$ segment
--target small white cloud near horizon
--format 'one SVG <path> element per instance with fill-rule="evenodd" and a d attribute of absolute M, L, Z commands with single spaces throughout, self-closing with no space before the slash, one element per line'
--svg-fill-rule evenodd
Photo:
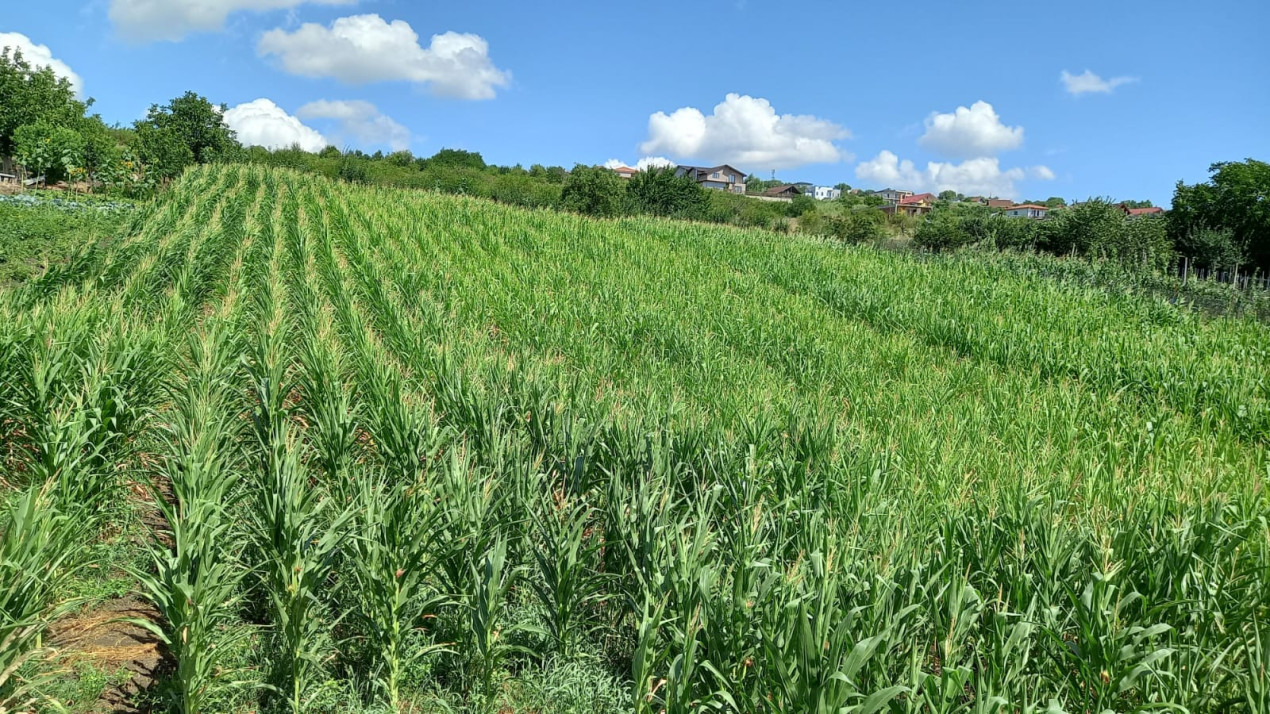
<path fill-rule="evenodd" d="M 409 149 L 412 136 L 408 128 L 379 111 L 375 104 L 362 100 L 318 100 L 304 105 L 296 112 L 297 116 L 306 119 L 331 119 L 339 122 L 340 136 L 346 140 L 350 138 L 364 145 L 386 145 L 393 151 Z"/>
<path fill-rule="evenodd" d="M 56 76 L 66 78 L 70 83 L 76 97 L 83 97 L 83 85 L 82 78 L 63 61 L 53 57 L 52 52 L 47 45 L 37 44 L 24 34 L 13 32 L 0 32 L 0 48 L 10 48 L 10 55 L 15 50 L 20 51 L 24 60 L 34 68 L 38 69 L 47 67 L 51 69 Z"/>
<path fill-rule="evenodd" d="M 968 107 L 960 106 L 950 113 L 932 113 L 925 121 L 925 132 L 917 142 L 922 146 L 947 157 L 963 159 L 995 156 L 1000 152 L 1018 148 L 1023 144 L 1024 131 L 1021 126 L 1010 127 L 1003 124 L 991 104 L 981 100 Z"/>
<path fill-rule="evenodd" d="M 660 168 L 677 166 L 677 163 L 665 157 L 659 156 L 645 156 L 633 164 L 629 164 L 625 162 L 615 158 L 610 159 L 604 162 L 603 166 L 610 169 L 614 169 L 625 166 L 642 171 L 652 167 Z"/>
<path fill-rule="evenodd" d="M 419 36 L 407 22 L 400 20 L 386 21 L 376 13 L 337 18 L 328 26 L 306 22 L 292 32 L 278 27 L 263 34 L 257 48 L 259 56 L 276 56 L 282 69 L 290 74 L 308 77 L 328 77 L 353 85 L 387 81 L 405 81 L 426 85 L 434 95 L 471 100 L 490 99 L 510 83 L 510 74 L 496 67 L 490 57 L 488 42 L 481 36 L 450 31 L 432 36 L 427 49 L 420 45 Z"/>
<path fill-rule="evenodd" d="M 1013 199 L 1020 195 L 1016 183 L 1030 177 L 1036 180 L 1052 180 L 1055 174 L 1047 167 L 1038 165 L 1027 169 L 1019 168 L 1002 169 L 996 157 L 979 157 L 966 160 L 960 163 L 929 162 L 924 169 L 917 168 L 911 160 L 901 160 L 892 152 L 883 150 L 873 159 L 859 164 L 855 171 L 857 178 L 901 189 L 936 193 L 946 190 L 951 190 L 967 195 L 999 196 Z"/>
<path fill-rule="evenodd" d="M 645 154 L 661 154 L 715 164 L 727 163 L 757 171 L 791 168 L 813 163 L 832 163 L 852 159 L 851 155 L 833 142 L 851 137 L 850 132 L 839 124 L 810 115 L 778 115 L 768 100 L 730 92 L 709 116 L 694 107 L 683 107 L 669 114 L 659 111 L 649 117 L 648 139 L 638 149 Z"/>
<path fill-rule="evenodd" d="M 134 42 L 163 41 L 177 41 L 194 32 L 209 32 L 223 29 L 229 14 L 242 11 L 261 12 L 284 9 L 291 9 L 306 3 L 322 5 L 352 5 L 358 0 L 111 0 L 107 14 L 115 28 L 124 39 Z"/>
<path fill-rule="evenodd" d="M 1060 73 L 1060 80 L 1068 93 L 1077 96 L 1087 93 L 1110 93 L 1118 86 L 1139 81 L 1134 77 L 1125 76 L 1109 78 L 1105 80 L 1087 68 L 1082 74 L 1074 75 L 1065 70 Z"/>
<path fill-rule="evenodd" d="M 317 152 L 331 144 L 320 132 L 302 123 L 300 119 L 289 114 L 268 98 L 260 98 L 240 104 L 228 109 L 224 114 L 225 124 L 235 131 L 240 142 L 249 146 L 262 146 L 269 149 L 284 149 L 297 145 L 307 152 Z"/>

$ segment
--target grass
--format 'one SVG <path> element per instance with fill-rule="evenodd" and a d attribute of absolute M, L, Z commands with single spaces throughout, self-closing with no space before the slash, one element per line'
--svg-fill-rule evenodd
<path fill-rule="evenodd" d="M 172 548 L 156 540 L 149 565 L 131 569 L 165 619 L 156 625 L 177 661 L 160 699 L 176 711 L 765 711 L 769 712 L 1270 711 L 1268 696 L 1270 363 L 1266 325 L 1240 317 L 1211 318 L 1134 291 L 1012 267 L 1006 260 L 935 260 L 734 228 L 641 218 L 600 221 L 472 199 L 343 184 L 261 167 L 194 169 L 115 241 L 0 297 L 0 392 L 4 477 L 16 499 L 38 487 L 106 532 L 133 475 L 148 475 L 171 526 Z M 59 571 L 122 555 L 100 547 L 69 553 Z M 44 624 L 60 614 L 51 595 L 30 615 Z M 1 649 L 28 658 L 36 642 Z"/>

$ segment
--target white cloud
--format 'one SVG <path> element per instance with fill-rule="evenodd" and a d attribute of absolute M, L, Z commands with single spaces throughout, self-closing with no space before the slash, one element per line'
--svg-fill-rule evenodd
<path fill-rule="evenodd" d="M 346 139 L 351 139 L 363 145 L 384 144 L 394 151 L 409 149 L 411 137 L 409 129 L 380 112 L 375 105 L 363 100 L 318 100 L 302 106 L 297 112 L 297 116 L 308 119 L 332 119 L 339 122 L 341 135 Z"/>
<path fill-rule="evenodd" d="M 640 159 L 632 165 L 615 158 L 610 159 L 603 164 L 606 168 L 614 169 L 623 166 L 629 166 L 642 171 L 651 167 L 673 167 L 677 165 L 674 161 L 662 156 L 647 156 Z"/>
<path fill-rule="evenodd" d="M 1067 92 L 1073 95 L 1078 95 L 1086 93 L 1110 93 L 1118 86 L 1129 83 L 1136 82 L 1136 78 L 1127 76 L 1115 77 L 1105 80 L 1087 69 L 1082 74 L 1073 75 L 1066 70 L 1061 71 L 1060 78 Z"/>
<path fill-rule="evenodd" d="M 851 132 L 836 123 L 808 115 L 778 115 L 768 100 L 729 92 L 723 102 L 715 106 L 709 117 L 694 107 L 680 108 L 672 113 L 658 112 L 649 117 L 649 138 L 641 144 L 640 151 L 649 154 L 660 153 L 714 163 L 725 163 L 765 170 L 787 168 L 813 163 L 828 163 L 851 159 L 850 154 L 835 145 L 834 141 L 848 138 Z"/>
<path fill-rule="evenodd" d="M 350 84 L 400 80 L 427 84 L 435 95 L 465 99 L 489 99 L 495 96 L 496 88 L 507 86 L 511 75 L 495 66 L 489 56 L 488 42 L 478 35 L 449 32 L 433 36 L 427 49 L 419 45 L 419 36 L 406 21 L 385 22 L 377 13 L 338 18 L 329 27 L 306 22 L 292 33 L 280 28 L 266 32 L 259 42 L 258 51 L 261 56 L 277 55 L 285 72 L 308 77 L 331 77 Z"/>
<path fill-rule="evenodd" d="M 192 32 L 216 31 L 222 29 L 228 16 L 232 13 L 246 10 L 258 12 L 294 8 L 307 2 L 324 5 L 352 4 L 357 0 L 111 0 L 108 15 L 118 31 L 124 38 L 134 41 L 179 40 Z"/>
<path fill-rule="evenodd" d="M 1035 166 L 1028 169 L 1018 168 L 1002 169 L 998 159 L 990 157 L 971 158 L 958 164 L 938 162 L 929 162 L 924 169 L 918 169 L 911 160 L 901 160 L 891 151 L 883 151 L 872 160 L 860 163 L 856 169 L 856 176 L 864 180 L 905 190 L 939 192 L 945 190 L 951 190 L 970 195 L 999 196 L 1013 198 L 1019 195 L 1015 184 L 1029 176 L 1040 181 L 1053 179 L 1053 172 L 1045 166 Z"/>
<path fill-rule="evenodd" d="M 1018 148 L 1023 143 L 1024 131 L 1022 127 L 1010 127 L 1003 124 L 991 104 L 983 101 L 977 101 L 969 107 L 960 106 L 952 113 L 932 113 L 925 121 L 926 132 L 919 140 L 919 144 L 940 154 L 955 158 L 972 158 L 994 156 L 1002 151 Z"/>
<path fill-rule="evenodd" d="M 226 124 L 237 133 L 238 139 L 245 145 L 257 145 L 272 149 L 287 148 L 297 144 L 306 151 L 313 152 L 320 151 L 330 143 L 316 130 L 302 123 L 300 119 L 287 113 L 266 97 L 237 105 L 227 110 L 224 115 Z"/>
<path fill-rule="evenodd" d="M 11 56 L 14 50 L 20 51 L 24 60 L 34 68 L 50 67 L 55 75 L 68 79 L 77 97 L 82 95 L 82 79 L 64 62 L 53 57 L 51 50 L 48 46 L 34 43 L 30 38 L 20 33 L 13 32 L 9 33 L 0 33 L 0 48 L 9 47 Z"/>

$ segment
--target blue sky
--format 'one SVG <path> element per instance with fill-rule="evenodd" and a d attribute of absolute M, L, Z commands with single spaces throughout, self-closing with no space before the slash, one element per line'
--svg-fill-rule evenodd
<path fill-rule="evenodd" d="M 987 193 L 1019 198 L 1107 196 L 1169 202 L 1174 182 L 1204 180 L 1210 162 L 1270 156 L 1270 54 L 1261 35 L 1270 24 L 1270 4 L 1263 0 L 1028 3 L 776 3 L 741 0 L 658 2 L 407 2 L 403 0 L 45 0 L 0 3 L 0 44 L 26 44 L 29 54 L 75 76 L 106 121 L 129 123 L 149 107 L 191 89 L 227 106 L 242 138 L 263 143 L 296 142 L 376 149 L 407 148 L 422 156 L 447 146 L 480 151 L 491 162 L 522 165 L 626 162 L 655 156 L 683 163 L 730 163 L 747 172 L 822 183 Z"/>

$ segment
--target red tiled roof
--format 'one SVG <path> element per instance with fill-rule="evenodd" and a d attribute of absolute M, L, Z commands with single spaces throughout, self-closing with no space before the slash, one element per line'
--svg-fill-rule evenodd
<path fill-rule="evenodd" d="M 918 203 L 922 201 L 934 201 L 936 197 L 930 193 L 922 193 L 901 198 L 898 202 L 902 205 L 914 203 Z"/>
<path fill-rule="evenodd" d="M 1146 207 L 1144 208 L 1132 208 L 1126 209 L 1129 216 L 1163 214 L 1165 209 L 1158 207 Z"/>

